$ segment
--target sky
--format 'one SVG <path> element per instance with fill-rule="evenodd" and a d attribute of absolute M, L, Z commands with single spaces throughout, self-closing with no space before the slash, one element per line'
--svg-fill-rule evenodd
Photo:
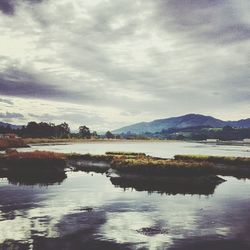
<path fill-rule="evenodd" d="M 80 125 L 87 125 L 93 130 L 102 131 L 115 129 L 129 124 L 191 113 L 210 115 L 226 120 L 235 120 L 250 117 L 250 0 L 244 0 L 83 0 L 0 0 L 0 121 L 16 124 L 25 124 L 29 121 L 41 121 L 59 123 L 67 121 L 74 130 Z"/>

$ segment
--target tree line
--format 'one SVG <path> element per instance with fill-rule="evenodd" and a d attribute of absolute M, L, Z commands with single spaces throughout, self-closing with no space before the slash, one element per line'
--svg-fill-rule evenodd
<path fill-rule="evenodd" d="M 65 122 L 62 123 L 57 125 L 53 123 L 51 123 L 41 122 L 39 123 L 32 121 L 25 126 L 20 127 L 22 128 L 12 128 L 10 125 L 6 126 L 0 126 L 0 134 L 15 134 L 21 137 L 32 138 L 84 138 L 88 139 L 93 138 L 99 138 L 103 137 L 106 138 L 111 139 L 115 138 L 115 135 L 114 135 L 109 131 L 106 132 L 105 135 L 98 135 L 96 131 L 91 131 L 90 128 L 85 125 L 80 126 L 78 130 L 78 132 L 71 132 L 69 125 Z"/>
<path fill-rule="evenodd" d="M 149 137 L 155 137 L 163 139 L 187 140 L 199 140 L 214 139 L 218 139 L 223 141 L 236 140 L 242 140 L 246 138 L 250 138 L 250 128 L 236 128 L 229 126 L 225 126 L 222 128 L 214 128 L 207 126 L 197 126 L 197 127 L 175 128 L 166 129 L 161 131 L 162 132 L 154 133 L 146 133 L 145 135 Z"/>

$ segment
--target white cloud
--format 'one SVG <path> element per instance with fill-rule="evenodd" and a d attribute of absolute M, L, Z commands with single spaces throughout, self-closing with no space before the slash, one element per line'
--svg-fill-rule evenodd
<path fill-rule="evenodd" d="M 236 119 L 250 116 L 245 108 L 249 103 L 249 57 L 250 47 L 249 42 L 250 34 L 249 25 L 250 19 L 246 9 L 249 4 L 247 0 L 236 1 L 213 1 L 203 0 L 197 5 L 194 0 L 190 0 L 181 5 L 177 1 L 149 0 L 109 0 L 104 1 L 58 0 L 37 1 L 35 5 L 28 0 L 15 2 L 14 13 L 0 14 L 0 95 L 19 97 L 18 107 L 4 108 L 4 112 L 18 112 L 20 108 L 24 115 L 28 115 L 27 108 L 34 101 L 38 107 L 36 112 L 42 118 L 47 112 L 42 107 L 42 103 L 49 103 L 55 108 L 52 119 L 59 119 L 61 115 L 58 109 L 61 105 L 67 107 L 65 113 L 76 106 L 81 108 L 82 114 L 95 129 L 105 127 L 112 129 L 133 122 L 193 112 L 216 115 L 220 118 Z M 68 121 L 77 126 L 76 113 L 68 116 Z M 243 112 L 238 112 L 239 107 Z"/>

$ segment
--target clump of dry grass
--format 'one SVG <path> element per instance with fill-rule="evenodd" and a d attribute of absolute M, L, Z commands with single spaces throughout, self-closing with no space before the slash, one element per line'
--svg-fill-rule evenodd
<path fill-rule="evenodd" d="M 0 150 L 5 150 L 9 148 L 14 148 L 27 147 L 26 143 L 20 138 L 3 138 L 5 139 L 0 139 Z"/>
<path fill-rule="evenodd" d="M 209 162 L 217 164 L 221 164 L 238 165 L 250 165 L 250 157 L 237 157 L 221 156 L 217 156 L 199 155 L 175 155 L 174 159 L 176 160 L 187 161 L 204 162 Z"/>
<path fill-rule="evenodd" d="M 24 152 L 18 152 L 15 150 L 13 150 L 6 154 L 7 159 L 8 158 L 17 159 L 66 159 L 66 155 L 62 153 L 59 153 L 47 151 L 40 151 Z"/>
<path fill-rule="evenodd" d="M 5 168 L 10 170 L 11 169 L 17 171 L 27 171 L 29 172 L 48 169 L 48 170 L 59 169 L 64 169 L 66 166 L 66 158 L 64 154 L 52 152 L 44 151 L 22 152 L 18 152 L 15 150 L 11 150 L 11 151 L 5 154 L 0 156 L 0 168 L 4 169 Z"/>
<path fill-rule="evenodd" d="M 114 158 L 110 155 L 100 155 L 84 154 L 78 154 L 74 153 L 72 154 L 68 154 L 66 155 L 67 159 L 71 160 L 75 160 L 92 161 L 100 161 L 111 162 L 113 159 Z"/>
<path fill-rule="evenodd" d="M 133 159 L 129 158 L 114 158 L 112 164 L 112 168 L 113 168 L 121 172 L 126 172 L 146 174 L 167 175 L 195 175 L 212 174 L 214 170 L 214 164 L 207 162 L 196 162 L 184 161 L 168 159 L 161 159 L 148 156 L 143 157 L 138 157 Z"/>
<path fill-rule="evenodd" d="M 148 156 L 144 153 L 128 152 L 117 152 L 113 151 L 115 152 L 105 152 L 107 153 L 105 154 L 109 156 L 113 158 L 111 159 L 125 159 L 123 160 L 128 159 L 143 159 L 148 157 L 150 156 Z"/>
<path fill-rule="evenodd" d="M 110 151 L 106 152 L 106 155 L 119 156 L 133 156 L 137 157 L 144 156 L 145 158 L 146 154 L 144 153 L 130 152 L 114 151 Z"/>

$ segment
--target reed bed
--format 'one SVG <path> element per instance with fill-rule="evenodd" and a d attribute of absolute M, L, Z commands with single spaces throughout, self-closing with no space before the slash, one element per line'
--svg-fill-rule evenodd
<path fill-rule="evenodd" d="M 250 167 L 250 157 L 235 157 L 221 156 L 217 156 L 199 155 L 175 155 L 174 159 L 177 160 L 183 161 L 202 162 L 207 162 L 219 164 L 240 165 L 249 165 Z"/>
<path fill-rule="evenodd" d="M 214 164 L 207 162 L 189 162 L 177 160 L 167 159 L 161 159 L 150 157 L 145 157 L 143 158 L 130 159 L 118 158 L 114 158 L 112 163 L 112 167 L 120 172 L 134 173 L 138 173 L 148 175 L 150 174 L 159 175 L 205 175 L 214 173 Z"/>
<path fill-rule="evenodd" d="M 21 173 L 23 171 L 29 172 L 36 171 L 53 171 L 57 172 L 59 170 L 63 170 L 66 166 L 66 158 L 64 154 L 52 152 L 44 151 L 22 152 L 17 152 L 16 150 L 12 150 L 12 151 L 0 156 L 0 169 L 5 169 Z"/>
<path fill-rule="evenodd" d="M 66 154 L 67 159 L 72 160 L 77 160 L 81 161 L 79 160 L 88 161 L 100 161 L 111 162 L 113 160 L 113 156 L 109 155 L 100 155 L 84 154 L 78 154 L 72 153 L 74 154 Z"/>
<path fill-rule="evenodd" d="M 62 153 L 59 153 L 47 151 L 38 151 L 38 150 L 30 152 L 19 152 L 15 150 L 11 150 L 13 151 L 7 152 L 8 153 L 4 156 L 7 158 L 18 159 L 34 159 L 32 158 L 40 159 L 66 159 L 66 155 Z"/>
<path fill-rule="evenodd" d="M 3 138 L 5 139 L 0 139 L 0 150 L 5 150 L 9 148 L 13 148 L 28 147 L 26 143 L 20 138 Z"/>

